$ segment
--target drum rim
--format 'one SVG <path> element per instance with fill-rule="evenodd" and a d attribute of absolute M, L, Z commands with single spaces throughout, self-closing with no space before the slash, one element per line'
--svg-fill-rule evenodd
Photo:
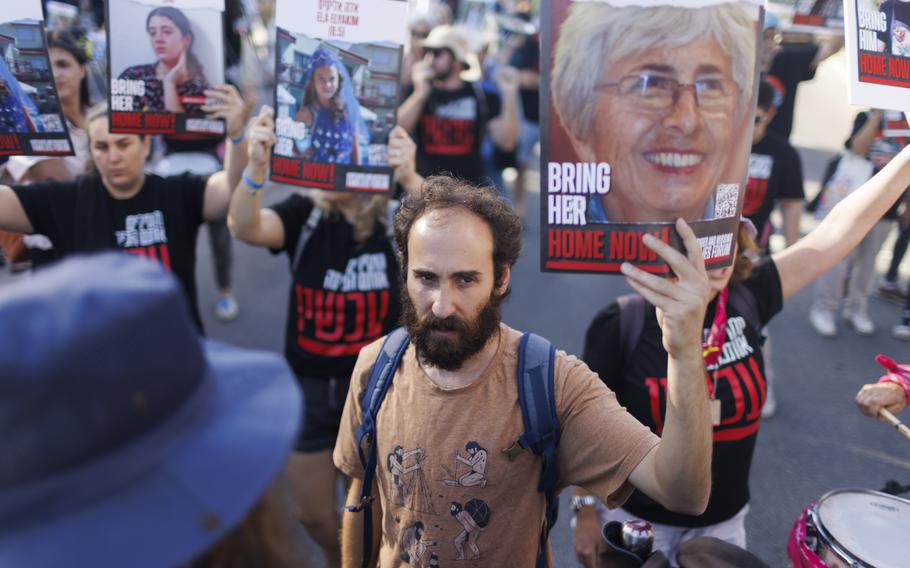
<path fill-rule="evenodd" d="M 910 500 L 883 492 L 869 489 L 859 488 L 842 488 L 827 492 L 821 496 L 809 510 L 809 514 L 813 522 L 813 526 L 818 534 L 823 537 L 827 545 L 843 560 L 849 563 L 851 567 L 860 568 L 875 568 L 874 565 L 867 564 L 865 560 L 859 558 L 854 554 L 849 553 L 845 547 L 825 528 L 818 515 L 821 504 L 828 498 L 840 493 L 859 493 L 868 494 L 904 502 L 910 506 Z"/>

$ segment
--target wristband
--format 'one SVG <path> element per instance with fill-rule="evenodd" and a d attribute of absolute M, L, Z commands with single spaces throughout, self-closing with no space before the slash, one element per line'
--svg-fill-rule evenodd
<path fill-rule="evenodd" d="M 572 512 L 577 514 L 582 508 L 593 506 L 596 505 L 597 501 L 598 501 L 596 497 L 589 495 L 584 496 L 573 496 L 571 503 Z"/>
<path fill-rule="evenodd" d="M 263 188 L 266 182 L 258 183 L 254 182 L 249 176 L 246 168 L 244 168 L 242 175 L 242 180 L 248 185 L 251 190 L 251 193 L 254 194 Z"/>
<path fill-rule="evenodd" d="M 246 130 L 245 126 L 241 133 L 238 137 L 230 137 L 231 142 L 235 145 L 237 145 L 243 142 L 245 138 Z"/>

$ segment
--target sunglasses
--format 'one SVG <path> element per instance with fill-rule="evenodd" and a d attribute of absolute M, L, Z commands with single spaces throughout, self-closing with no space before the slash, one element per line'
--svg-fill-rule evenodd
<path fill-rule="evenodd" d="M 454 59 L 454 53 L 450 49 L 446 48 L 428 48 L 424 51 L 429 54 L 434 58 L 435 58 L 442 54 L 449 53 Z"/>

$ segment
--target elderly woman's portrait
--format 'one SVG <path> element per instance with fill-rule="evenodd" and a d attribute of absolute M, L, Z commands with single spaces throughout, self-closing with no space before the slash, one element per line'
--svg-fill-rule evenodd
<path fill-rule="evenodd" d="M 579 162 L 607 162 L 611 168 L 611 188 L 606 194 L 593 196 L 587 205 L 588 222 L 640 222 L 706 219 L 714 218 L 715 193 L 719 186 L 742 183 L 746 169 L 755 72 L 757 8 L 732 3 L 696 8 L 670 7 L 615 7 L 603 2 L 574 2 L 561 26 L 554 54 L 550 88 L 554 110 Z"/>

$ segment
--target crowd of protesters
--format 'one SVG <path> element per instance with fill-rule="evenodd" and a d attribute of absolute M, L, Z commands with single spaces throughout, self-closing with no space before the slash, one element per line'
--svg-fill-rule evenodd
<path fill-rule="evenodd" d="M 46 33 L 51 66 L 76 155 L 66 158 L 11 157 L 3 163 L 0 190 L 0 268 L 30 274 L 0 288 L 0 394 L 0 449 L 7 449 L 0 471 L 0 565 L 307 566 L 298 533 L 302 529 L 318 544 L 328 566 L 382 565 L 441 566 L 443 556 L 482 565 L 548 566 L 549 495 L 543 489 L 548 459 L 554 465 L 551 490 L 573 487 L 575 549 L 582 566 L 612 566 L 602 529 L 612 520 L 644 519 L 655 528 L 655 551 L 684 566 L 684 541 L 708 537 L 738 547 L 740 566 L 763 565 L 745 551 L 749 477 L 759 422 L 776 411 L 768 324 L 793 294 L 814 283 L 815 298 L 807 319 L 817 334 L 835 339 L 840 318 L 862 337 L 878 333 L 867 305 L 876 293 L 894 306 L 892 336 L 910 342 L 910 282 L 901 283 L 901 266 L 910 238 L 910 138 L 885 133 L 910 129 L 905 114 L 875 108 L 859 113 L 838 157 L 827 165 L 818 195 L 808 204 L 801 155 L 791 143 L 798 86 L 841 47 L 837 40 L 785 42 L 774 14 L 766 18 L 749 175 L 732 267 L 706 272 L 695 234 L 683 219 L 676 224 L 684 251 L 647 237 L 644 241 L 678 276 L 671 282 L 626 265 L 622 270 L 635 294 L 607 301 L 589 325 L 580 360 L 559 350 L 549 354 L 552 419 L 558 421 L 561 439 L 553 446 L 514 435 L 529 430 L 521 382 L 531 339 L 501 321 L 501 305 L 513 285 L 529 191 L 533 189 L 540 134 L 540 30 L 534 2 L 499 0 L 479 15 L 456 2 L 435 1 L 409 22 L 396 126 L 389 135 L 388 156 L 396 188 L 393 197 L 307 190 L 266 206 L 269 158 L 277 139 L 268 88 L 241 69 L 263 59 L 248 30 L 272 25 L 270 0 L 228 0 L 226 65 L 231 82 L 205 86 L 201 112 L 226 123 L 225 139 L 195 140 L 109 132 L 108 109 L 93 92 L 100 66 L 92 64 L 104 15 L 101 2 L 71 1 L 84 9 L 77 23 Z M 224 345 L 205 337 L 196 281 L 196 239 L 203 222 L 209 227 L 217 284 L 216 317 L 231 323 L 241 310 L 232 291 L 232 238 L 285 257 L 290 275 L 284 358 Z M 752 369 L 749 388 L 763 390 L 762 406 L 742 418 L 736 436 L 717 436 L 712 427 L 739 402 L 716 378 L 734 365 Z M 910 374 L 898 369 L 856 395 L 861 412 L 902 411 L 910 397 Z M 382 390 L 383 425 L 365 404 L 377 390 L 375 364 L 388 354 L 395 382 Z M 828 189 L 853 158 L 870 163 L 868 175 L 844 196 Z M 154 208 L 153 241 L 131 244 L 118 228 Z M 393 355 L 382 341 L 401 325 L 410 339 Z M 892 233 L 888 271 L 879 276 L 876 262 Z M 725 340 L 747 345 L 741 356 L 720 355 Z M 104 350 L 105 358 L 72 364 L 63 358 Z M 149 263 L 105 251 L 115 247 L 159 262 Z"/>

